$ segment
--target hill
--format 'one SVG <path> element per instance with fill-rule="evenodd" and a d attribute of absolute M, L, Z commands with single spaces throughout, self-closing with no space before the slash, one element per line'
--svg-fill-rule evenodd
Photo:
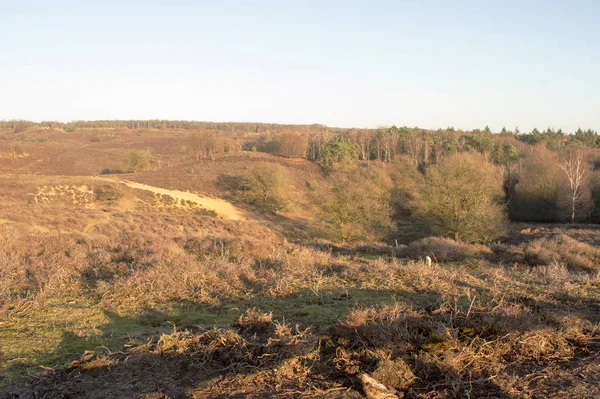
<path fill-rule="evenodd" d="M 116 397 L 121 398 L 313 397 L 356 398 L 366 395 L 360 376 L 365 373 L 407 398 L 477 397 L 482 398 L 588 397 L 598 394 L 600 319 L 600 230 L 593 224 L 560 225 L 512 222 L 500 239 L 466 242 L 439 235 L 425 238 L 431 231 L 400 205 L 414 206 L 412 185 L 429 176 L 404 164 L 371 161 L 329 165 L 248 150 L 198 156 L 180 148 L 189 146 L 189 133 L 169 128 L 140 134 L 102 130 L 69 132 L 25 131 L 26 140 L 1 140 L 0 213 L 0 398 Z M 292 207 L 275 214 L 248 200 L 249 176 L 263 166 L 283 170 Z M 348 231 L 366 226 L 380 210 L 394 212 L 389 235 L 380 235 L 379 225 L 354 239 L 322 233 L 323 220 L 332 216 L 323 211 L 337 207 L 365 214 Z M 157 154 L 147 168 L 136 172 L 99 174 L 104 169 L 123 169 L 131 150 Z M 389 198 L 397 209 L 366 200 Z M 382 187 L 389 187 L 385 197 L 371 197 Z M 22 146 L 20 155 L 9 152 L 16 145 Z"/>

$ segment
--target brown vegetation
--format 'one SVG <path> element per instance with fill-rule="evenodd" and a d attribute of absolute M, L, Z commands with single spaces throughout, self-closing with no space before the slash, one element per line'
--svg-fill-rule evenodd
<path fill-rule="evenodd" d="M 321 127 L 286 127 L 214 124 L 193 127 L 209 143 L 193 149 L 195 137 L 182 122 L 152 121 L 142 125 L 132 121 L 114 125 L 27 126 L 21 141 L 12 136 L 0 142 L 0 204 L 0 397 L 309 397 L 364 398 L 366 375 L 404 398 L 485 398 L 588 397 L 599 394 L 597 381 L 600 344 L 600 231 L 593 225 L 509 225 L 504 210 L 507 202 L 513 219 L 547 200 L 548 209 L 568 221 L 572 207 L 566 175 L 560 169 L 560 156 L 546 148 L 530 147 L 509 135 L 497 140 L 484 133 L 433 132 L 398 129 L 343 131 Z M 142 183 L 190 194 L 243 200 L 244 219 L 230 220 L 181 197 L 141 189 Z M 296 150 L 276 155 L 241 151 L 246 142 L 262 150 L 284 139 L 307 138 L 306 157 L 319 162 L 296 158 Z M 576 206 L 576 220 L 593 214 L 598 175 L 591 165 L 582 192 L 592 194 Z M 125 168 L 137 172 L 116 177 L 90 177 L 104 169 L 116 171 L 131 154 L 144 154 Z M 26 157 L 10 154 L 17 141 Z"/>
<path fill-rule="evenodd" d="M 467 241 L 488 241 L 503 235 L 506 230 L 507 219 L 504 208 L 501 204 L 502 198 L 502 174 L 500 169 L 488 162 L 483 156 L 472 154 L 462 154 L 446 158 L 438 164 L 429 168 L 425 175 L 425 180 L 414 202 L 414 210 L 417 217 L 427 222 L 435 233 Z"/>
<path fill-rule="evenodd" d="M 314 189 L 314 201 L 317 205 L 322 223 L 316 227 L 327 237 L 335 241 L 361 240 L 366 241 L 376 241 L 386 237 L 392 231 L 391 212 L 391 192 L 392 182 L 385 169 L 371 168 L 349 164 L 337 166 L 329 175 L 324 183 Z"/>
<path fill-rule="evenodd" d="M 280 165 L 270 165 L 265 163 L 256 165 L 240 183 L 238 192 L 242 200 L 252 205 L 255 205 L 266 212 L 277 213 L 287 210 L 291 207 L 294 194 L 294 188 L 286 169 Z"/>

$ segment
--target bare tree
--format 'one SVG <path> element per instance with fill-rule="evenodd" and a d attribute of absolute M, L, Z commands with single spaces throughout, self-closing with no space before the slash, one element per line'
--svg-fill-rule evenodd
<path fill-rule="evenodd" d="M 565 173 L 568 179 L 570 186 L 571 212 L 571 223 L 575 223 L 576 207 L 584 200 L 583 191 L 583 185 L 589 176 L 584 161 L 584 155 L 580 152 L 571 152 L 568 158 L 557 164 Z"/>
<path fill-rule="evenodd" d="M 216 153 L 224 151 L 223 144 L 223 140 L 217 136 L 217 133 L 213 131 L 205 131 L 201 132 L 193 132 L 189 137 L 189 147 L 193 152 L 197 161 L 201 157 L 209 157 L 213 158 Z"/>
<path fill-rule="evenodd" d="M 308 143 L 305 137 L 299 134 L 295 133 L 287 133 L 279 137 L 277 141 L 278 153 L 283 156 L 288 158 L 297 157 L 305 158 L 308 146 Z"/>

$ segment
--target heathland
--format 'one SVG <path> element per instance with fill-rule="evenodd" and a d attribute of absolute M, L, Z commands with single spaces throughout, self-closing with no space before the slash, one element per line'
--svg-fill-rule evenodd
<path fill-rule="evenodd" d="M 361 398 L 367 393 L 360 376 L 367 374 L 405 398 L 588 398 L 600 395 L 600 151 L 600 137 L 592 130 L 565 133 L 551 129 L 533 132 L 443 129 L 432 131 L 415 128 L 337 129 L 319 125 L 227 124 L 177 121 L 103 121 L 71 123 L 13 121 L 0 123 L 0 398 L 173 398 L 288 397 Z"/>

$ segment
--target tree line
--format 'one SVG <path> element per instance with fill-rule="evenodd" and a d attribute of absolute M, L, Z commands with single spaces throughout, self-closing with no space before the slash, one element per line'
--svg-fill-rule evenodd
<path fill-rule="evenodd" d="M 372 164 L 368 170 L 398 168 L 392 175 L 407 174 L 411 176 L 413 187 L 402 194 L 406 201 L 390 206 L 394 209 L 389 216 L 409 214 L 412 221 L 428 219 L 429 228 L 441 234 L 468 239 L 488 239 L 494 236 L 493 231 L 500 231 L 507 221 L 540 222 L 577 222 L 600 223 L 600 153 L 595 148 L 582 145 L 581 134 L 548 143 L 544 140 L 530 143 L 511 132 L 492 134 L 485 130 L 467 133 L 448 129 L 434 132 L 417 129 L 392 127 L 378 130 L 353 130 L 340 134 L 322 133 L 306 137 L 295 133 L 288 133 L 260 142 L 259 150 L 285 156 L 300 156 L 316 162 L 335 176 L 329 191 L 320 193 L 321 198 L 331 198 L 332 193 L 340 193 L 338 198 L 354 198 L 353 204 L 362 204 L 354 192 L 347 192 L 353 187 L 359 191 L 374 181 L 383 181 L 380 177 L 358 177 L 353 185 L 340 169 L 339 164 Z M 358 222 L 366 212 L 348 211 L 336 218 L 339 229 L 356 232 L 365 220 Z M 330 204 L 329 211 L 345 209 L 340 202 L 323 200 L 322 205 Z M 370 214 L 381 214 L 380 202 L 369 201 Z M 470 213 L 471 221 L 461 219 L 460 214 L 465 212 L 465 204 L 473 204 Z M 393 196 L 400 195 L 397 185 L 383 191 Z M 372 194 L 381 191 L 371 186 L 366 191 Z M 452 210 L 452 214 L 441 214 L 441 210 Z M 486 223 L 477 229 L 477 220 Z M 421 206 L 413 206 L 418 198 Z"/>
<path fill-rule="evenodd" d="M 0 121 L 0 128 L 21 131 L 38 128 L 58 129 L 70 126 L 79 129 L 113 128 L 162 129 L 192 129 L 187 133 L 187 147 L 193 159 L 210 158 L 222 153 L 241 151 L 261 151 L 286 157 L 301 157 L 317 163 L 343 181 L 338 165 L 347 163 L 401 165 L 405 171 L 409 167 L 416 170 L 421 179 L 432 179 L 442 166 L 451 170 L 448 159 L 460 159 L 461 155 L 477 156 L 501 172 L 502 205 L 509 219 L 515 221 L 540 222 L 585 222 L 600 223 L 600 157 L 597 148 L 600 144 L 600 138 L 596 131 L 579 129 L 571 134 L 549 128 L 544 131 L 534 130 L 528 133 L 503 129 L 498 133 L 493 133 L 489 127 L 468 131 L 456 130 L 452 128 L 433 130 L 394 126 L 375 129 L 340 129 L 317 125 L 286 125 L 251 123 L 222 123 L 155 120 L 157 121 L 85 121 L 62 124 L 56 122 Z M 142 170 L 148 162 L 159 163 L 160 158 L 134 154 L 125 170 Z M 419 198 L 435 198 L 424 194 Z M 408 211 L 395 209 L 400 213 Z"/>
<path fill-rule="evenodd" d="M 106 120 L 62 122 L 58 121 L 47 121 L 35 122 L 24 120 L 0 121 L 0 129 L 12 129 L 19 133 L 27 129 L 41 128 L 48 129 L 59 129 L 71 132 L 82 129 L 120 129 L 141 130 L 168 129 L 210 131 L 220 136 L 230 136 L 239 137 L 255 135 L 260 137 L 258 145 L 267 145 L 279 135 L 293 133 L 307 137 L 318 137 L 316 146 L 308 156 L 315 157 L 319 142 L 328 141 L 332 135 L 342 134 L 356 141 L 360 146 L 362 159 L 372 156 L 372 152 L 376 152 L 379 159 L 390 160 L 398 136 L 410 134 L 416 135 L 423 134 L 433 136 L 430 140 L 435 141 L 435 137 L 446 136 L 456 134 L 460 136 L 468 135 L 477 136 L 484 136 L 492 134 L 511 137 L 528 144 L 544 143 L 553 148 L 568 146 L 600 148 L 600 137 L 597 131 L 590 129 L 584 130 L 580 128 L 573 132 L 566 132 L 561 129 L 548 128 L 540 131 L 536 127 L 530 132 L 521 132 L 518 127 L 513 130 L 503 128 L 498 132 L 493 132 L 487 125 L 484 129 L 456 130 L 451 127 L 445 129 L 429 130 L 416 127 L 389 127 L 373 129 L 361 129 L 329 127 L 321 124 L 302 125 L 244 122 L 210 122 L 179 120 Z"/>
<path fill-rule="evenodd" d="M 222 181 L 237 198 L 268 212 L 276 213 L 293 208 L 298 193 L 307 191 L 313 214 L 317 215 L 311 231 L 316 235 L 336 241 L 371 241 L 401 239 L 406 242 L 435 234 L 467 242 L 490 241 L 506 236 L 510 221 L 547 222 L 597 222 L 596 218 L 600 189 L 598 172 L 591 169 L 585 153 L 575 150 L 558 154 L 543 146 L 536 146 L 529 149 L 510 171 L 507 166 L 493 161 L 490 157 L 478 152 L 459 152 L 446 156 L 424 169 L 414 164 L 410 156 L 402 155 L 390 162 L 352 160 L 342 157 L 320 168 L 322 179 L 306 182 L 307 189 L 298 186 L 298 181 L 286 167 L 276 163 L 266 163 L 253 167 L 248 173 L 237 180 Z"/>

